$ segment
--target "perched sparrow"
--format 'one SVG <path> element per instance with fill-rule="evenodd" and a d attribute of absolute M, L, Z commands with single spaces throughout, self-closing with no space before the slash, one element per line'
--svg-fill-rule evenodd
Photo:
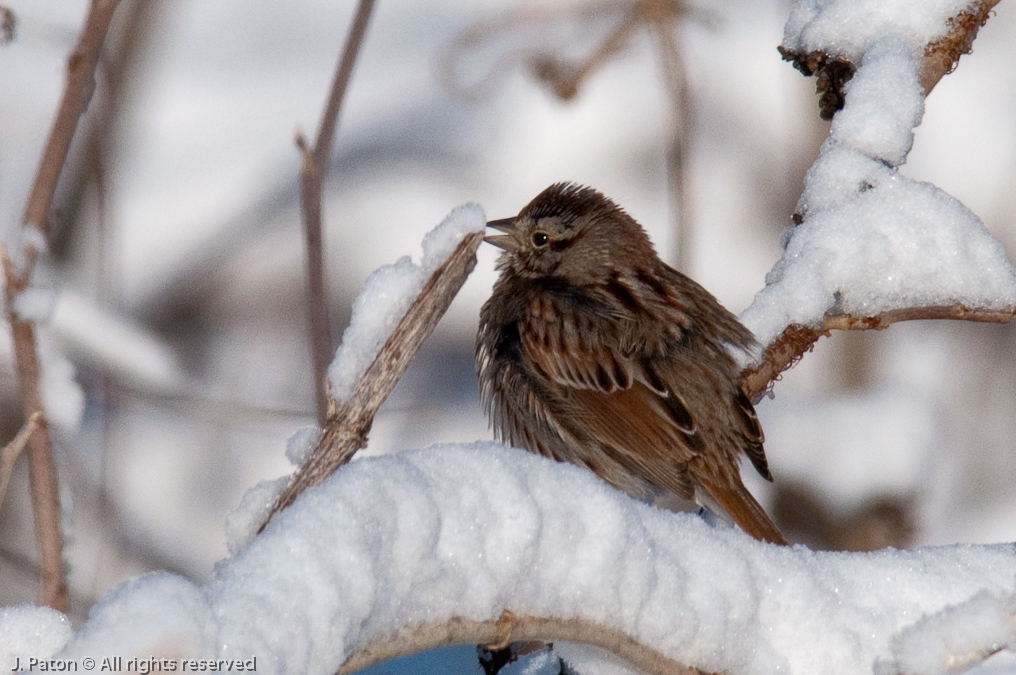
<path fill-rule="evenodd" d="M 740 480 L 739 462 L 742 451 L 765 479 L 772 480 L 763 449 L 763 434 L 752 405 L 738 385 L 738 369 L 728 348 L 748 349 L 755 343 L 752 334 L 703 287 L 660 261 L 642 227 L 611 200 L 591 188 L 561 182 L 545 189 L 515 217 L 487 223 L 504 234 L 484 239 L 504 250 L 497 264 L 501 274 L 481 312 L 475 360 L 484 406 L 499 439 L 548 457 L 586 467 L 630 496 L 648 501 L 667 491 L 712 508 L 721 507 L 744 531 L 760 540 L 786 544 L 783 536 Z"/>

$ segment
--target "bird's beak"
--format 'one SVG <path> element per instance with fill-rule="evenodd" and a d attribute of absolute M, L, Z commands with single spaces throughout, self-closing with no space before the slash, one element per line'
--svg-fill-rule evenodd
<path fill-rule="evenodd" d="M 485 237 L 484 241 L 502 249 L 509 250 L 511 246 L 512 237 L 511 236 L 515 229 L 515 217 L 497 220 L 487 222 L 487 227 L 506 233 L 502 235 L 493 235 Z"/>

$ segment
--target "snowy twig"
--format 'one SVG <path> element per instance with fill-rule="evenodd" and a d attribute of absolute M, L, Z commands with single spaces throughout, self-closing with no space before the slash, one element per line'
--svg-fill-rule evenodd
<path fill-rule="evenodd" d="M 350 459 L 355 452 L 364 446 L 376 412 L 398 382 L 412 358 L 444 313 L 476 263 L 476 252 L 484 233 L 474 232 L 465 236 L 452 253 L 433 273 L 357 384 L 352 396 L 338 408 L 330 398 L 326 424 L 320 440 L 274 507 L 269 517 L 291 504 L 302 491 L 319 483 Z"/>
<path fill-rule="evenodd" d="M 973 42 L 979 30 L 987 21 L 993 8 L 1000 0 L 981 0 L 976 6 L 955 16 L 951 21 L 953 29 L 949 35 L 928 45 L 924 52 L 919 78 L 926 95 L 931 91 L 941 78 L 955 68 L 961 56 L 971 52 Z"/>
<path fill-rule="evenodd" d="M 63 541 L 60 518 L 59 488 L 48 425 L 44 422 L 29 438 L 29 475 L 36 533 L 40 554 L 41 580 L 40 603 L 64 612 L 70 611 L 70 598 L 63 567 Z M 24 414 L 29 419 L 43 412 L 40 372 L 34 323 L 18 316 L 12 309 L 15 300 L 28 284 L 29 278 L 26 273 L 19 274 L 4 248 L 0 248 L 0 256 L 5 278 L 5 301 L 13 340 L 15 363 Z"/>
<path fill-rule="evenodd" d="M 973 42 L 979 30 L 987 21 L 993 8 L 1000 0 L 981 0 L 971 9 L 960 13 L 950 19 L 951 32 L 946 36 L 927 45 L 920 66 L 919 80 L 925 95 L 929 94 L 942 77 L 954 70 L 961 56 L 971 51 Z M 817 89 L 823 93 L 819 103 L 822 119 L 831 119 L 834 113 L 843 107 L 845 97 L 843 86 L 853 75 L 858 65 L 840 57 L 820 51 L 804 53 L 780 46 L 779 51 L 785 60 L 792 61 L 795 67 L 808 76 L 815 75 L 817 79 Z"/>
<path fill-rule="evenodd" d="M 0 451 L 0 504 L 2 504 L 13 468 L 14 463 L 26 446 L 30 438 L 44 423 L 42 412 L 35 412 L 26 422 L 13 440 Z"/>
<path fill-rule="evenodd" d="M 760 364 L 744 369 L 741 374 L 742 388 L 753 401 L 760 397 L 782 373 L 796 363 L 804 354 L 812 349 L 819 338 L 828 335 L 831 330 L 882 330 L 894 323 L 902 321 L 939 319 L 964 320 L 979 322 L 1008 323 L 1016 316 L 1016 307 L 1000 310 L 969 308 L 960 303 L 948 306 L 906 308 L 888 311 L 872 317 L 857 317 L 847 314 L 826 314 L 820 328 L 796 325 L 788 326 L 780 337 L 767 346 Z"/>
<path fill-rule="evenodd" d="M 301 209 L 305 233 L 307 260 L 307 309 L 314 387 L 319 423 L 324 423 L 328 409 L 328 401 L 325 389 L 326 374 L 333 348 L 324 289 L 323 245 L 322 240 L 322 200 L 323 182 L 328 172 L 332 143 L 341 106 L 374 4 L 374 0 L 360 0 L 335 73 L 328 99 L 313 148 L 309 147 L 302 134 L 298 133 L 296 141 L 303 157 L 300 173 Z"/>
<path fill-rule="evenodd" d="M 80 119 L 94 91 L 94 74 L 111 21 L 119 0 L 92 0 L 80 38 L 68 60 L 66 86 L 32 186 L 23 217 L 24 225 L 43 233 L 47 231 L 47 218 L 59 178 Z M 48 427 L 44 422 L 29 439 L 30 479 L 37 538 L 40 549 L 41 581 L 40 602 L 64 612 L 70 609 L 69 593 L 63 570 L 58 481 Z M 6 285 L 5 294 L 6 306 L 11 325 L 16 365 L 23 408 L 27 419 L 43 411 L 39 379 L 39 365 L 34 323 L 16 315 L 13 309 L 15 299 L 29 285 L 38 251 L 32 243 L 25 248 L 23 266 L 19 271 L 3 251 L 3 263 Z"/>
<path fill-rule="evenodd" d="M 464 644 L 486 644 L 503 646 L 511 642 L 521 642 L 530 640 L 578 642 L 607 650 L 648 675 L 699 675 L 704 672 L 675 661 L 624 633 L 587 620 L 521 616 L 506 610 L 498 621 L 477 621 L 458 617 L 443 623 L 425 624 L 399 631 L 383 639 L 377 639 L 351 656 L 338 671 L 338 675 L 345 675 L 378 663 L 440 647 Z"/>

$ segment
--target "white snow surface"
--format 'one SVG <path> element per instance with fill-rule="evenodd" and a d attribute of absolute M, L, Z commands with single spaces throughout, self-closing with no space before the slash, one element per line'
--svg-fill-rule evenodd
<path fill-rule="evenodd" d="M 0 608 L 0 670 L 6 673 L 12 671 L 16 664 L 16 658 L 22 658 L 22 668 L 27 667 L 27 659 L 32 657 L 45 658 L 63 647 L 73 635 L 70 620 L 60 612 L 47 607 L 24 604 Z"/>
<path fill-rule="evenodd" d="M 466 204 L 455 209 L 436 227 L 426 235 L 423 241 L 423 255 L 420 264 L 414 264 L 408 255 L 393 264 L 379 268 L 369 276 L 353 305 L 351 319 L 328 370 L 329 387 L 332 398 L 341 406 L 352 394 L 356 385 L 429 277 L 448 257 L 464 236 L 471 232 L 483 231 L 486 225 L 486 218 L 482 208 L 475 204 Z"/>
<path fill-rule="evenodd" d="M 826 312 L 870 317 L 894 309 L 962 304 L 969 308 L 1000 309 L 1016 306 L 1016 273 L 1002 246 L 968 208 L 933 185 L 905 177 L 897 170 L 913 147 L 913 131 L 923 116 L 924 94 L 918 80 L 919 60 L 925 44 L 939 34 L 937 27 L 970 3 L 849 2 L 805 0 L 797 4 L 786 26 L 785 46 L 821 49 L 849 57 L 859 68 L 845 87 L 845 107 L 835 115 L 830 134 L 806 178 L 806 186 L 796 210 L 804 219 L 784 235 L 784 254 L 766 277 L 766 284 L 740 318 L 766 346 L 790 324 L 819 327 Z"/>
<path fill-rule="evenodd" d="M 893 649 L 896 662 L 878 670 L 906 675 L 944 675 L 976 663 L 992 652 L 1016 645 L 1016 622 L 1013 615 L 1016 610 L 1016 597 L 1001 598 L 986 592 L 982 592 L 965 602 L 924 619 L 898 636 Z"/>
<path fill-rule="evenodd" d="M 784 29 L 783 47 L 802 53 L 821 51 L 856 63 L 872 43 L 887 35 L 895 35 L 906 41 L 912 49 L 923 51 L 925 45 L 946 35 L 949 30 L 949 19 L 978 3 L 971 0 L 923 0 L 917 3 L 910 0 L 799 0 L 793 8 Z"/>
<path fill-rule="evenodd" d="M 259 673 L 332 673 L 352 653 L 374 639 L 408 626 L 451 619 L 496 620 L 506 608 L 518 615 L 578 617 L 617 629 L 681 662 L 707 670 L 734 673 L 870 673 L 875 665 L 895 659 L 894 637 L 932 615 L 986 593 L 1005 598 L 1016 593 L 1016 549 L 1013 545 L 955 546 L 862 554 L 824 553 L 760 543 L 734 529 L 714 529 L 692 514 L 674 514 L 631 500 L 582 469 L 495 444 L 480 442 L 364 459 L 343 467 L 323 484 L 306 492 L 241 553 L 218 564 L 213 581 L 204 588 L 169 574 L 151 575 L 123 584 L 102 599 L 61 657 L 170 653 L 179 656 L 256 659 Z"/>

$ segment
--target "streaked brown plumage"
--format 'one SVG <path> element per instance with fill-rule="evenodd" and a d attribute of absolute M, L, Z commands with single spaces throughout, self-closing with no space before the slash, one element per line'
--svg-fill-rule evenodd
<path fill-rule="evenodd" d="M 499 439 L 555 459 L 583 466 L 634 497 L 649 501 L 665 490 L 713 508 L 722 507 L 742 529 L 758 539 L 785 544 L 784 538 L 740 480 L 739 455 L 745 453 L 762 476 L 771 480 L 763 448 L 763 435 L 752 405 L 738 386 L 738 370 L 728 348 L 748 349 L 755 343 L 751 333 L 704 288 L 660 261 L 642 227 L 611 200 L 590 188 L 560 182 L 546 189 L 515 217 L 487 224 L 504 233 L 485 240 L 505 250 L 497 264 L 501 274 L 481 312 L 476 355 L 481 397 Z"/>

